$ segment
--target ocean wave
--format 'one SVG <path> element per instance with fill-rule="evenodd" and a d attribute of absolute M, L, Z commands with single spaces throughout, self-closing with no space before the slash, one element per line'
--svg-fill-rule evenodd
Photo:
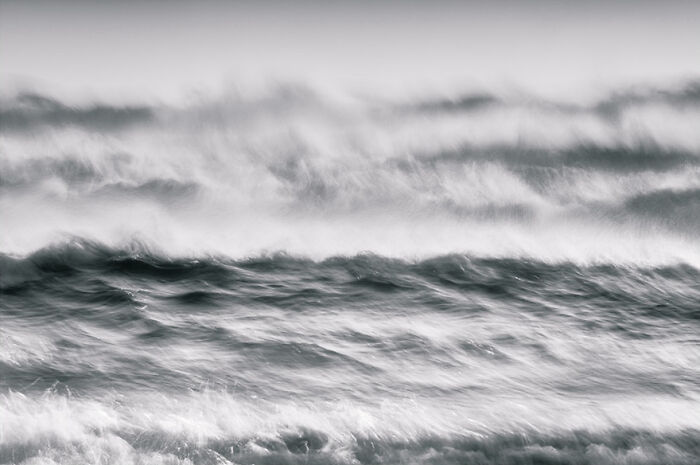
<path fill-rule="evenodd" d="M 487 293 L 506 298 L 510 292 L 520 295 L 532 293 L 531 286 L 563 290 L 570 287 L 579 290 L 587 289 L 595 295 L 615 295 L 621 302 L 652 303 L 665 296 L 664 286 L 675 288 L 674 282 L 683 283 L 690 292 L 697 287 L 692 285 L 698 277 L 698 268 L 684 264 L 648 266 L 607 263 L 582 265 L 574 262 L 551 262 L 511 258 L 482 258 L 456 254 L 413 260 L 385 257 L 369 253 L 346 256 L 337 256 L 318 260 L 277 252 L 254 257 L 235 259 L 224 255 L 194 256 L 171 256 L 142 242 L 132 242 L 127 248 L 113 248 L 100 243 L 77 238 L 70 241 L 44 248 L 24 257 L 0 255 L 1 274 L 5 292 L 23 293 L 22 286 L 38 281 L 52 282 L 53 277 L 60 277 L 56 285 L 66 284 L 65 279 L 92 276 L 121 276 L 163 282 L 207 282 L 207 290 L 190 291 L 166 297 L 185 302 L 233 297 L 228 287 L 237 282 L 245 284 L 275 276 L 294 276 L 296 281 L 306 276 L 326 276 L 324 289 L 301 289 L 311 297 L 333 297 L 332 286 L 339 286 L 338 292 L 354 288 L 387 293 L 397 292 L 432 291 L 434 286 Z M 291 284 L 289 289 L 281 285 L 279 292 L 269 289 L 270 295 L 259 295 L 261 299 L 281 305 L 288 299 L 304 297 Z M 647 281 L 662 283 L 650 294 L 641 290 Z M 98 294 L 110 296 L 109 288 L 100 287 Z M 614 279 L 618 284 L 605 283 L 605 289 L 600 286 L 608 278 Z M 126 303 L 135 304 L 125 293 Z M 579 293 L 572 291 L 569 297 L 576 298 Z M 42 283 L 42 292 L 51 288 Z M 568 298 L 563 292 L 560 297 Z"/>
<path fill-rule="evenodd" d="M 224 255 L 236 259 L 278 250 L 319 259 L 368 251 L 392 257 L 415 258 L 461 253 L 476 257 L 520 257 L 548 261 L 644 263 L 700 263 L 695 195 L 687 195 L 700 188 L 700 142 L 696 128 L 700 113 L 696 104 L 697 82 L 676 88 L 622 90 L 570 112 L 567 106 L 517 94 L 474 93 L 453 99 L 413 100 L 406 104 L 359 97 L 335 98 L 305 87 L 284 86 L 259 95 L 229 94 L 179 105 L 111 106 L 105 103 L 71 106 L 37 94 L 19 95 L 5 111 L 39 115 L 40 126 L 5 115 L 0 130 L 0 210 L 4 225 L 0 251 L 26 255 L 66 237 L 80 237 L 118 248 L 135 240 L 157 245 L 170 255 Z M 615 107 L 616 118 L 600 115 L 604 102 Z"/>
<path fill-rule="evenodd" d="M 34 464 L 93 463 L 177 463 L 188 464 L 257 463 L 430 463 L 693 464 L 699 453 L 697 338 L 700 269 L 685 265 L 653 267 L 612 264 L 585 265 L 505 258 L 489 259 L 454 254 L 419 260 L 388 258 L 369 253 L 316 260 L 281 253 L 236 259 L 226 256 L 173 256 L 139 241 L 120 249 L 78 238 L 20 257 L 0 256 L 0 316 L 4 320 L 0 341 L 0 463 Z"/>
<path fill-rule="evenodd" d="M 252 94 L 230 91 L 216 97 L 196 97 L 180 104 L 68 103 L 39 94 L 22 94 L 2 101 L 0 125 L 0 462 L 29 465 L 69 463 L 138 464 L 313 463 L 352 464 L 406 463 L 553 464 L 695 464 L 700 453 L 699 393 L 700 255 L 700 102 L 697 82 L 665 88 L 624 88 L 587 102 L 554 101 L 518 92 L 473 92 L 396 100 L 328 94 L 301 86 L 282 86 Z"/>
<path fill-rule="evenodd" d="M 691 108 L 700 105 L 700 83 L 692 80 L 682 84 L 668 88 L 645 86 L 639 86 L 624 90 L 615 90 L 592 102 L 584 103 L 563 102 L 525 95 L 510 95 L 500 96 L 496 94 L 487 92 L 462 94 L 455 97 L 427 99 L 412 106 L 407 105 L 401 109 L 411 108 L 420 112 L 434 113 L 439 112 L 476 112 L 495 106 L 520 105 L 531 109 L 540 108 L 568 115 L 590 113 L 614 120 L 622 116 L 623 112 L 632 108 L 659 104 L 673 106 L 681 108 Z"/>
<path fill-rule="evenodd" d="M 3 102 L 3 108 L 0 112 L 0 127 L 3 131 L 39 131 L 43 129 L 67 126 L 76 126 L 94 130 L 104 130 L 109 131 L 122 129 L 130 125 L 149 122 L 153 117 L 153 110 L 145 106 L 115 106 L 104 104 L 97 104 L 85 107 L 74 107 L 66 105 L 55 99 L 38 93 L 21 93 L 9 102 Z"/>
<path fill-rule="evenodd" d="M 511 415 L 502 420 L 503 429 L 484 430 L 472 414 L 459 419 L 403 402 L 386 402 L 377 408 L 351 404 L 311 406 L 290 404 L 266 405 L 247 400 L 237 400 L 232 395 L 215 393 L 194 394 L 179 399 L 154 396 L 96 401 L 52 394 L 37 398 L 10 392 L 0 398 L 6 413 L 0 450 L 2 463 L 70 463 L 76 461 L 90 461 L 99 455 L 101 463 L 129 463 L 158 458 L 165 463 L 219 464 L 224 463 L 376 463 L 381 462 L 436 463 L 569 463 L 592 464 L 693 464 L 700 450 L 695 427 L 685 425 L 688 414 L 676 419 L 677 426 L 670 429 L 647 429 L 610 424 L 595 415 L 536 432 L 534 425 L 517 427 L 518 421 Z M 686 405 L 682 403 L 662 405 L 674 412 Z M 588 428 L 572 426 L 588 423 Z"/>
<path fill-rule="evenodd" d="M 339 115 L 337 106 L 324 101 L 325 96 L 313 89 L 299 84 L 284 84 L 272 87 L 269 91 L 248 96 L 234 90 L 212 101 L 203 101 L 184 108 L 164 105 L 119 105 L 111 103 L 78 104 L 68 105 L 54 97 L 35 90 L 20 92 L 16 95 L 3 97 L 3 110 L 0 114 L 1 129 L 6 132 L 49 129 L 53 127 L 74 126 L 106 131 L 122 129 L 130 125 L 168 121 L 172 122 L 189 117 L 211 124 L 226 121 L 240 124 L 274 114 L 288 116 L 295 113 L 316 112 Z M 627 110 L 664 105 L 686 111 L 700 105 L 700 84 L 693 79 L 682 83 L 666 87 L 638 86 L 627 89 L 615 89 L 599 98 L 587 103 L 575 103 L 552 100 L 523 92 L 474 92 L 431 98 L 415 97 L 413 102 L 372 102 L 362 101 L 360 105 L 368 105 L 375 115 L 386 116 L 386 111 L 393 108 L 400 115 L 413 111 L 435 115 L 459 112 L 482 112 L 496 107 L 524 108 L 533 112 L 544 111 L 564 116 L 588 113 L 617 121 Z"/>

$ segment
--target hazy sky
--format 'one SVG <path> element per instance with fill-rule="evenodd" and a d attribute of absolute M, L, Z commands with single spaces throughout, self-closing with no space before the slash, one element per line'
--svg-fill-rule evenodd
<path fill-rule="evenodd" d="M 138 89 L 165 94 L 190 86 L 220 84 L 225 80 L 289 79 L 391 90 L 429 84 L 508 82 L 538 89 L 565 88 L 578 83 L 681 78 L 700 76 L 700 1 L 503 1 L 479 2 L 419 1 L 261 1 L 257 2 L 189 1 L 0 1 L 0 77 L 6 84 L 21 77 L 66 89 L 90 89 L 94 91 Z"/>

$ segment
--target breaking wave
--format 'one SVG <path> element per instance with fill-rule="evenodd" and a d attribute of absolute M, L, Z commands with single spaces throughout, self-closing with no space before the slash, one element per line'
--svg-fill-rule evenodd
<path fill-rule="evenodd" d="M 387 403 L 370 412 L 349 404 L 311 406 L 277 405 L 271 414 L 268 406 L 232 402 L 230 396 L 206 392 L 179 399 L 144 397 L 130 405 L 117 401 L 99 403 L 49 394 L 35 401 L 13 392 L 0 399 L 9 419 L 7 432 L 0 443 L 0 460 L 4 463 L 64 463 L 100 460 L 115 463 L 219 464 L 236 463 L 290 464 L 411 463 L 445 464 L 458 463 L 495 464 L 544 463 L 553 464 L 645 464 L 685 465 L 694 463 L 700 452 L 697 430 L 683 429 L 666 433 L 620 427 L 597 431 L 576 430 L 552 432 L 526 430 L 518 433 L 507 430 L 479 432 L 479 423 L 466 417 L 460 422 L 430 416 L 444 412 L 426 412 L 408 404 Z M 50 417 L 62 419 L 57 425 L 46 421 Z"/>
<path fill-rule="evenodd" d="M 694 464 L 699 454 L 698 375 L 699 270 L 685 265 L 657 268 L 559 264 L 510 259 L 471 259 L 455 254 L 414 262 L 368 254 L 315 261 L 280 254 L 240 260 L 221 257 L 178 259 L 162 256 L 138 244 L 119 250 L 76 239 L 70 244 L 43 249 L 24 258 L 0 257 L 0 315 L 5 323 L 0 338 L 0 463 L 170 463 L 194 464 L 313 463 L 356 464 L 396 463 L 557 464 Z"/>
<path fill-rule="evenodd" d="M 469 94 L 451 99 L 439 98 L 402 102 L 326 95 L 303 87 L 284 86 L 256 96 L 228 93 L 216 99 L 201 98 L 185 104 L 113 106 L 101 103 L 72 106 L 33 92 L 5 99 L 1 115 L 0 208 L 5 224 L 0 250 L 20 256 L 76 235 L 117 248 L 136 240 L 175 255 L 222 254 L 238 258 L 279 251 L 320 259 L 336 255 L 352 255 L 366 250 L 395 257 L 418 258 L 451 253 L 498 257 L 519 256 L 540 260 L 598 262 L 699 263 L 697 191 L 700 187 L 700 101 L 695 81 L 675 89 L 641 89 L 613 93 L 603 99 L 583 104 L 554 102 L 521 94 Z"/>

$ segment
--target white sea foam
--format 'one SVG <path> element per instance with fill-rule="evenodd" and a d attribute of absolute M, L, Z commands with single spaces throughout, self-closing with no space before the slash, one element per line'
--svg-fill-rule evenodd
<path fill-rule="evenodd" d="M 49 123 L 21 105 L 16 110 L 24 122 L 0 134 L 0 213 L 3 219 L 0 252 L 23 255 L 70 237 L 83 237 L 121 248 L 136 241 L 170 255 L 223 254 L 239 258 L 278 250 L 318 258 L 368 251 L 410 259 L 457 252 L 480 256 L 517 256 L 549 261 L 648 263 L 700 263 L 696 194 L 700 189 L 700 137 L 694 129 L 700 121 L 696 100 L 682 101 L 682 93 L 652 91 L 623 98 L 613 96 L 599 104 L 566 104 L 515 95 L 492 96 L 473 108 L 455 101 L 393 103 L 356 98 L 332 98 L 310 90 L 291 87 L 251 96 L 233 95 L 183 105 L 114 111 L 102 110 L 108 117 L 98 128 L 79 116 L 81 109 L 42 103 L 54 109 Z M 646 212 L 635 207 L 635 199 L 650 195 L 660 197 Z M 137 122 L 127 125 L 131 112 Z M 116 127 L 103 126 L 114 119 Z"/>
<path fill-rule="evenodd" d="M 624 428 L 652 431 L 656 434 L 669 434 L 700 426 L 697 416 L 692 413 L 698 399 L 662 400 L 658 398 L 609 399 L 604 402 L 553 399 L 543 402 L 520 399 L 492 399 L 487 407 L 422 403 L 414 400 L 375 399 L 370 405 L 347 401 L 335 402 L 299 402 L 271 403 L 242 398 L 234 393 L 208 391 L 177 396 L 168 395 L 102 396 L 100 400 L 83 399 L 48 393 L 40 397 L 11 393 L 0 396 L 4 419 L 0 424 L 0 449 L 28 447 L 40 455 L 25 463 L 41 463 L 41 454 L 57 463 L 67 463 L 76 458 L 98 463 L 139 463 L 135 455 L 171 455 L 184 448 L 204 448 L 215 442 L 243 445 L 244 450 L 264 456 L 270 446 L 290 436 L 318 434 L 328 439 L 323 450 L 343 456 L 359 440 L 368 439 L 381 443 L 403 443 L 434 437 L 447 441 L 462 438 L 486 439 L 491 436 L 535 432 L 564 437 L 577 431 L 602 432 Z"/>

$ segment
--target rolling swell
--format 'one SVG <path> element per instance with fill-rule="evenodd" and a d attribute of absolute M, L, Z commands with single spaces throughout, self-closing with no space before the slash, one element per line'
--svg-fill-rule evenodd
<path fill-rule="evenodd" d="M 475 321 L 518 313 L 523 319 L 545 320 L 550 324 L 559 323 L 575 330 L 601 332 L 623 340 L 651 340 L 681 337 L 685 331 L 700 324 L 698 270 L 684 265 L 653 268 L 603 265 L 584 266 L 505 259 L 482 259 L 453 255 L 412 262 L 369 255 L 338 257 L 317 261 L 283 255 L 237 260 L 222 258 L 173 259 L 143 249 L 115 250 L 99 244 L 81 241 L 42 250 L 22 259 L 2 257 L 2 314 L 14 320 L 28 318 L 36 324 L 90 324 L 99 330 L 114 331 L 137 344 L 178 344 L 213 345 L 216 350 L 232 351 L 279 366 L 337 366 L 368 374 L 384 370 L 344 350 L 324 346 L 302 332 L 299 339 L 269 335 L 259 340 L 226 328 L 210 318 L 252 319 L 252 324 L 267 313 L 275 322 L 335 315 L 339 320 L 356 317 L 374 319 L 382 314 L 391 319 L 395 311 L 404 317 L 434 315 L 438 320 Z M 451 344 L 438 343 L 432 334 L 407 330 L 377 338 L 371 327 L 360 330 L 351 326 L 329 335 L 331 342 L 340 337 L 354 347 L 353 338 L 363 342 L 362 347 L 388 354 L 426 356 L 440 364 L 457 367 L 464 362 L 452 349 L 470 358 L 491 358 L 495 362 L 513 363 L 507 349 L 523 350 L 564 364 L 548 348 L 532 346 L 530 339 L 479 340 L 455 335 Z M 108 366 L 112 383 L 130 382 L 117 374 L 132 362 L 120 352 L 99 371 L 82 373 L 85 378 L 73 386 L 73 390 L 100 382 Z M 634 370 L 619 382 L 636 388 L 676 392 L 678 386 L 650 383 L 650 375 Z M 153 367 L 154 377 L 144 375 L 143 382 L 165 385 L 169 368 L 155 357 L 136 356 L 135 365 Z M 207 366 L 197 367 L 195 379 L 227 384 L 238 380 Z M 29 383 L 48 367 L 42 363 L 35 372 L 7 374 L 3 382 L 9 387 L 21 379 Z M 79 344 L 89 333 L 74 333 L 77 353 L 97 342 L 87 338 L 85 347 Z M 173 389 L 188 386 L 193 381 L 172 375 Z M 295 333 L 303 329 L 295 326 L 286 329 Z M 70 361 L 71 348 L 63 355 Z M 199 313 L 205 320 L 191 319 Z"/>
<path fill-rule="evenodd" d="M 639 267 L 475 258 L 455 254 L 410 262 L 368 254 L 317 261 L 280 254 L 237 260 L 225 257 L 173 258 L 136 244 L 127 249 L 115 249 L 93 242 L 77 240 L 43 249 L 23 258 L 2 257 L 0 318 L 3 322 L 0 405 L 5 413 L 0 428 L 1 463 L 81 462 L 102 455 L 109 463 L 165 461 L 169 463 L 416 463 L 693 464 L 698 454 L 698 421 L 693 412 L 698 390 L 699 271 L 691 266 Z"/>

